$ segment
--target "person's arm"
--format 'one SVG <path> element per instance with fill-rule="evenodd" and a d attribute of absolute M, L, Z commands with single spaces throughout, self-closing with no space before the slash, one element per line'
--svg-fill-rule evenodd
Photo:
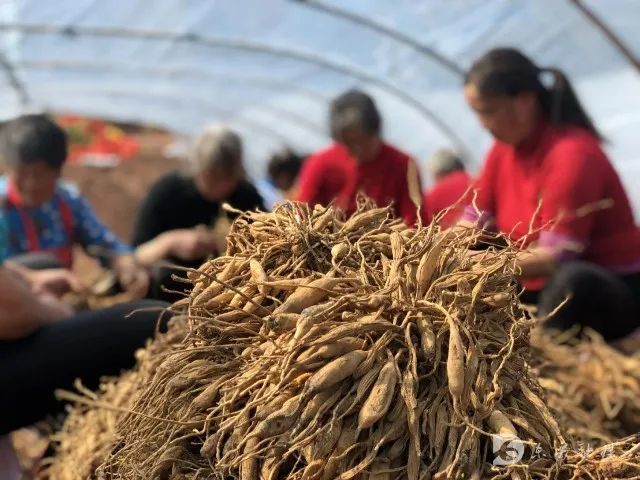
<path fill-rule="evenodd" d="M 115 272 L 122 288 L 132 293 L 133 297 L 140 298 L 145 295 L 149 284 L 149 278 L 147 272 L 139 265 L 134 256 L 132 247 L 124 243 L 100 221 L 88 202 L 83 197 L 79 196 L 72 199 L 72 209 L 74 213 L 76 236 L 77 240 L 87 251 L 92 256 L 109 259 L 110 266 Z"/>
<path fill-rule="evenodd" d="M 198 227 L 190 228 L 175 228 L 175 198 L 181 195 L 183 186 L 182 179 L 175 174 L 169 174 L 157 181 L 151 188 L 140 208 L 134 229 L 133 244 L 137 246 L 135 253 L 136 260 L 143 265 L 148 266 L 158 261 L 171 257 L 175 257 L 187 261 L 198 260 L 204 258 L 216 250 L 217 244 L 210 231 L 205 228 Z"/>
<path fill-rule="evenodd" d="M 150 279 L 149 274 L 144 265 L 141 264 L 133 253 L 129 254 L 119 255 L 112 259 L 111 266 L 117 277 L 119 284 L 125 291 L 129 293 L 131 299 L 139 299 L 144 297 L 148 291 L 150 283 Z"/>
<path fill-rule="evenodd" d="M 519 271 L 518 278 L 531 278 L 548 277 L 554 272 L 557 267 L 557 262 L 554 251 L 546 247 L 534 247 L 518 254 L 516 258 L 516 265 Z"/>
<path fill-rule="evenodd" d="M 140 264 L 148 266 L 158 261 L 166 258 L 172 255 L 172 250 L 173 250 L 176 237 L 176 231 L 168 231 L 162 233 L 154 238 L 138 246 L 135 252 L 135 257 Z"/>
<path fill-rule="evenodd" d="M 467 204 L 464 208 L 462 216 L 453 228 L 477 228 L 486 229 L 493 223 L 493 219 L 496 209 L 496 190 L 499 186 L 497 180 L 497 175 L 499 171 L 500 158 L 498 148 L 494 145 L 487 155 L 484 164 L 480 173 L 472 184 L 471 190 L 467 196 Z"/>
<path fill-rule="evenodd" d="M 594 157 L 593 153 L 577 145 L 570 144 L 557 146 L 546 161 L 549 165 L 549 172 L 542 187 L 542 194 L 540 212 L 540 223 L 544 226 L 537 242 L 527 251 L 520 254 L 516 262 L 521 269 L 521 277 L 526 278 L 549 276 L 560 263 L 579 258 L 582 253 L 587 248 L 596 217 L 594 213 L 580 215 L 581 211 L 606 200 L 604 180 L 607 176 L 603 168 L 606 163 L 603 159 Z"/>
<path fill-rule="evenodd" d="M 47 294 L 36 295 L 30 288 L 28 282 L 18 274 L 0 265 L 0 340 L 15 340 L 27 336 L 43 326 L 65 318 L 72 314 L 72 309 L 58 301 L 53 295 Z"/>
<path fill-rule="evenodd" d="M 31 290 L 36 294 L 44 292 L 50 293 L 60 298 L 68 292 L 82 292 L 85 288 L 77 276 L 70 270 L 61 268 L 38 270 L 33 270 L 9 259 L 4 262 L 3 267 L 13 273 L 16 277 L 21 278 L 26 282 Z"/>
<path fill-rule="evenodd" d="M 135 255 L 137 262 L 143 265 L 148 266 L 160 260 L 170 257 L 174 257 L 189 262 L 202 259 L 216 251 L 218 244 L 215 234 L 203 226 L 190 229 L 178 229 L 165 232 L 153 239 L 139 246 L 136 251 Z"/>
<path fill-rule="evenodd" d="M 21 270 L 21 266 L 12 270 L 3 265 L 7 258 L 8 229 L 5 219 L 0 209 L 0 340 L 12 340 L 25 337 L 40 327 L 71 315 L 73 311 L 70 307 L 59 301 L 57 297 L 48 290 L 43 288 L 39 293 L 33 291 L 31 284 L 36 282 L 35 277 L 31 278 L 24 277 L 24 272 L 29 270 Z M 40 287 L 51 287 L 50 277 L 48 282 L 41 282 Z M 60 282 L 54 282 L 58 287 Z"/>

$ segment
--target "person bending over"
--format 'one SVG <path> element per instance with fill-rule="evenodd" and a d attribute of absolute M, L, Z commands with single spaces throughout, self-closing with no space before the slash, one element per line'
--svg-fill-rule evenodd
<path fill-rule="evenodd" d="M 329 121 L 333 144 L 309 157 L 304 164 L 299 177 L 297 199 L 312 205 L 317 204 L 327 205 L 332 201 L 349 214 L 355 211 L 357 193 L 362 192 L 371 198 L 380 206 L 392 205 L 397 216 L 405 220 L 408 225 L 413 225 L 417 218 L 417 208 L 410 195 L 409 182 L 413 182 L 413 186 L 419 196 L 421 191 L 419 175 L 416 168 L 409 168 L 414 162 L 408 155 L 385 142 L 382 137 L 382 119 L 372 98 L 364 92 L 357 90 L 349 90 L 336 98 L 331 105 Z"/>
<path fill-rule="evenodd" d="M 172 280 L 171 275 L 179 273 L 161 266 L 161 260 L 187 267 L 199 267 L 209 256 L 221 253 L 220 246 L 224 239 L 213 233 L 213 228 L 221 215 L 225 215 L 221 207 L 224 202 L 239 210 L 264 209 L 263 202 L 255 187 L 246 179 L 243 164 L 241 139 L 237 134 L 224 125 L 211 125 L 203 130 L 195 140 L 190 153 L 188 171 L 172 171 L 162 176 L 152 185 L 147 196 L 143 201 L 134 227 L 133 242 L 137 247 L 136 257 L 141 264 L 149 266 L 156 265 L 152 290 L 155 298 L 174 300 L 181 296 L 165 292 L 162 286 L 169 290 L 184 291 L 185 284 Z"/>
<path fill-rule="evenodd" d="M 579 101 L 567 77 L 557 68 L 541 68 L 518 50 L 503 48 L 490 51 L 474 63 L 466 76 L 465 93 L 467 101 L 485 127 L 495 139 L 476 183 L 476 205 L 467 207 L 461 226 L 492 227 L 523 243 L 526 248 L 516 260 L 524 290 L 523 300 L 536 303 L 542 316 L 554 311 L 567 297 L 568 301 L 547 323 L 551 328 L 567 329 L 575 324 L 597 330 L 609 341 L 623 337 L 638 328 L 640 317 L 640 231 L 635 224 L 629 200 L 618 175 L 601 146 L 601 136 Z"/>
<path fill-rule="evenodd" d="M 121 241 L 100 221 L 84 197 L 60 180 L 67 155 L 67 139 L 63 129 L 45 115 L 24 115 L 8 122 L 0 132 L 0 155 L 7 168 L 7 176 L 0 185 L 1 210 L 8 229 L 7 255 L 14 265 L 20 265 L 36 269 L 61 267 L 71 269 L 73 262 L 73 250 L 75 245 L 80 245 L 88 255 L 99 257 L 104 265 L 114 270 L 122 288 L 130 292 L 132 298 L 141 298 L 146 294 L 149 281 L 146 271 L 135 261 L 132 248 Z"/>

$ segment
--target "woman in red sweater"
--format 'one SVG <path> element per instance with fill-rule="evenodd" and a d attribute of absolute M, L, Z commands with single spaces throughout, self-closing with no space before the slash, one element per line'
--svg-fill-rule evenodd
<path fill-rule="evenodd" d="M 525 301 L 537 302 L 542 315 L 549 313 L 570 294 L 571 298 L 547 324 L 564 330 L 575 324 L 594 328 L 610 340 L 622 337 L 637 328 L 640 314 L 640 231 L 635 224 L 630 203 L 618 175 L 601 147 L 601 137 L 563 73 L 554 68 L 540 68 L 519 51 L 511 49 L 494 49 L 475 62 L 466 76 L 465 97 L 481 122 L 495 139 L 476 184 L 477 191 L 476 208 L 466 208 L 463 223 L 484 226 L 491 224 L 495 229 L 509 234 L 512 240 L 522 241 L 527 248 L 518 259 Z"/>

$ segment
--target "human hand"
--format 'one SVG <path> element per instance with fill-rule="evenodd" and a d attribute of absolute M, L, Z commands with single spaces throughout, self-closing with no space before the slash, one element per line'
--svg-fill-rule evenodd
<path fill-rule="evenodd" d="M 77 277 L 71 270 L 62 269 L 29 270 L 27 278 L 33 292 L 37 294 L 47 293 L 57 297 L 61 297 L 69 292 L 80 292 L 86 289 Z"/>
<path fill-rule="evenodd" d="M 47 291 L 43 291 L 37 294 L 38 301 L 46 312 L 47 322 L 55 322 L 73 316 L 75 312 L 72 306 L 64 302 L 57 296 Z"/>
<path fill-rule="evenodd" d="M 192 261 L 202 259 L 217 251 L 217 243 L 215 235 L 205 228 L 198 227 L 191 229 L 186 229 L 174 230 L 168 233 L 170 236 L 170 254 L 185 261 Z"/>
<path fill-rule="evenodd" d="M 148 272 L 143 267 L 138 264 L 133 255 L 122 255 L 114 259 L 113 267 L 121 287 L 127 292 L 131 294 L 132 299 L 142 298 L 146 295 L 149 288 L 150 280 Z"/>

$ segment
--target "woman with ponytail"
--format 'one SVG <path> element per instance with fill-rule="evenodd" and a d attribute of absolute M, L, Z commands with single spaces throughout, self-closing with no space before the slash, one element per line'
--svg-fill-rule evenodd
<path fill-rule="evenodd" d="M 490 51 L 474 63 L 465 78 L 465 97 L 481 123 L 495 139 L 476 184 L 476 205 L 467 207 L 462 225 L 490 226 L 527 246 L 518 259 L 524 301 L 537 302 L 541 315 L 549 314 L 568 297 L 568 301 L 548 322 L 548 326 L 565 330 L 575 324 L 597 330 L 608 340 L 624 337 L 638 327 L 640 318 L 640 231 L 635 224 L 629 200 L 618 176 L 600 145 L 602 138 L 578 99 L 567 77 L 559 69 L 538 67 L 518 50 L 504 48 Z"/>

